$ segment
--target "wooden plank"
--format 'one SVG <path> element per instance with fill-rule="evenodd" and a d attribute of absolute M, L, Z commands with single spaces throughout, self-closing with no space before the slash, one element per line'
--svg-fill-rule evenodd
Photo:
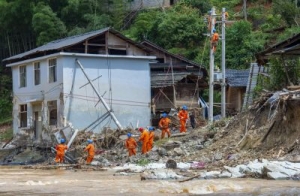
<path fill-rule="evenodd" d="M 300 88 L 300 86 L 298 85 L 296 86 L 287 86 L 287 89 L 290 90 L 299 90 Z"/>

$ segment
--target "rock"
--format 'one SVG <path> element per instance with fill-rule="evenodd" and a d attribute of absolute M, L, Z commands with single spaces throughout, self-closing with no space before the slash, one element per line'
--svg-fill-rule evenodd
<path fill-rule="evenodd" d="M 232 167 L 224 166 L 224 168 L 228 170 L 232 175 L 231 177 L 234 178 L 240 178 L 245 176 L 246 175 L 240 172 L 240 168 L 238 167 Z"/>
<path fill-rule="evenodd" d="M 270 163 L 264 166 L 263 169 L 263 175 L 265 176 L 270 172 L 276 172 L 284 174 L 290 177 L 298 173 L 297 170 L 294 169 L 290 169 L 282 166 L 277 163 L 277 164 L 274 162 L 270 162 Z"/>
<path fill-rule="evenodd" d="M 176 161 L 175 161 L 171 159 L 169 159 L 166 163 L 166 168 L 176 169 L 177 168 L 177 164 Z"/>
<path fill-rule="evenodd" d="M 218 161 L 222 159 L 223 156 L 222 153 L 218 153 L 220 152 L 214 154 L 214 159 Z"/>
<path fill-rule="evenodd" d="M 200 150 L 204 148 L 204 145 L 198 144 L 200 145 L 195 145 L 195 149 Z"/>
<path fill-rule="evenodd" d="M 203 146 L 204 144 L 204 147 L 207 147 L 211 145 L 212 143 L 211 139 L 210 141 L 209 139 L 208 141 L 204 142 Z"/>
<path fill-rule="evenodd" d="M 172 150 L 172 149 L 180 147 L 181 143 L 182 142 L 176 141 L 170 141 L 168 142 L 164 145 L 165 150 L 166 149 L 167 150 Z"/>
<path fill-rule="evenodd" d="M 239 155 L 237 154 L 230 154 L 227 156 L 227 160 L 237 160 L 239 157 Z"/>
<path fill-rule="evenodd" d="M 284 180 L 289 179 L 289 176 L 280 172 L 267 172 L 267 176 L 269 179 L 278 180 Z"/>
<path fill-rule="evenodd" d="M 141 175 L 141 180 L 154 179 L 178 179 L 183 177 L 181 176 L 176 174 L 173 170 L 165 169 L 158 169 L 154 170 L 150 170 L 144 171 Z"/>
<path fill-rule="evenodd" d="M 174 148 L 174 153 L 179 156 L 181 156 L 185 154 L 183 150 L 180 148 Z"/>
<path fill-rule="evenodd" d="M 232 174 L 226 171 L 223 171 L 220 175 L 219 173 L 219 178 L 231 178 L 232 176 Z"/>
<path fill-rule="evenodd" d="M 160 148 L 162 147 L 158 148 L 158 154 L 161 156 L 166 156 L 167 154 L 167 152 L 165 148 Z"/>
<path fill-rule="evenodd" d="M 218 178 L 221 173 L 220 171 L 209 171 L 211 172 L 206 172 L 200 176 L 203 177 L 205 179 L 214 179 Z"/>

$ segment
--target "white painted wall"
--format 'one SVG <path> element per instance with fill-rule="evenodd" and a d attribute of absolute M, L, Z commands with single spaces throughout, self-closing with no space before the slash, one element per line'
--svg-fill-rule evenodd
<path fill-rule="evenodd" d="M 42 115 L 44 124 L 48 124 L 48 119 L 47 102 L 56 100 L 58 111 L 58 126 L 62 127 L 64 118 L 73 124 L 74 128 L 81 130 L 89 125 L 106 112 L 101 102 L 96 105 L 98 98 L 89 84 L 81 89 L 79 87 L 87 83 L 87 80 L 75 62 L 77 57 L 84 67 L 91 80 L 101 75 L 103 76 L 93 82 L 101 96 L 105 93 L 104 97 L 108 104 L 112 103 L 114 112 L 123 127 L 132 126 L 136 127 L 138 121 L 140 126 L 146 126 L 150 124 L 150 90 L 151 86 L 150 81 L 150 73 L 149 60 L 156 57 L 91 55 L 60 53 L 51 55 L 8 65 L 12 68 L 14 98 L 13 115 L 13 124 L 14 134 L 19 132 L 19 104 L 27 104 L 27 109 L 28 127 L 33 125 L 32 119 L 36 106 L 32 105 L 38 101 L 42 101 Z M 48 59 L 53 58 L 57 58 L 57 82 L 53 83 L 49 83 L 49 78 Z M 26 65 L 27 81 L 27 86 L 23 88 L 19 87 L 19 65 Z M 41 85 L 34 85 L 34 69 L 33 62 L 40 61 L 41 73 Z M 103 127 L 108 126 L 116 129 L 116 124 L 109 118 L 97 126 L 95 132 L 101 131 Z M 111 85 L 111 100 L 110 97 L 110 83 Z"/>
<path fill-rule="evenodd" d="M 80 61 L 89 77 L 91 80 L 96 78 L 101 75 L 103 76 L 93 82 L 100 95 L 104 94 L 104 98 L 108 104 L 112 103 L 112 108 L 117 118 L 123 127 L 127 127 L 132 125 L 135 127 L 138 121 L 140 126 L 146 126 L 150 124 L 150 107 L 151 92 L 149 59 L 140 59 L 121 57 L 117 58 L 113 57 L 70 57 L 64 57 L 64 87 L 65 113 L 67 120 L 71 122 L 74 127 L 81 129 L 85 128 L 102 115 L 106 113 L 106 110 L 101 102 L 97 104 L 98 98 L 89 84 L 80 89 L 79 87 L 87 83 L 87 80 L 79 67 L 75 62 L 76 58 Z M 105 125 L 116 129 L 116 125 L 112 119 L 109 118 L 100 124 L 94 131 L 99 132 Z M 111 100 L 110 97 L 110 81 L 111 83 Z M 73 84 L 73 92 L 71 89 Z"/>
<path fill-rule="evenodd" d="M 19 104 L 27 104 L 27 123 L 28 127 L 33 126 L 33 112 L 34 112 L 32 103 L 38 101 L 42 101 L 42 105 L 47 105 L 48 101 L 58 100 L 59 96 L 62 91 L 62 83 L 63 79 L 62 70 L 63 68 L 61 64 L 62 58 L 56 56 L 50 55 L 52 56 L 36 59 L 38 60 L 30 60 L 19 63 L 12 66 L 13 90 L 14 99 L 13 100 L 13 127 L 14 133 L 18 133 L 19 123 L 20 125 L 19 116 Z M 51 58 L 57 58 L 57 81 L 49 84 L 49 75 L 48 60 Z M 40 62 L 41 84 L 37 85 L 34 84 L 34 62 Z M 19 66 L 24 66 L 22 65 L 26 65 L 26 87 L 20 88 L 20 79 Z M 43 113 L 47 114 L 48 111 L 43 106 Z M 43 119 L 44 123 L 48 122 L 48 119 L 44 117 Z"/>

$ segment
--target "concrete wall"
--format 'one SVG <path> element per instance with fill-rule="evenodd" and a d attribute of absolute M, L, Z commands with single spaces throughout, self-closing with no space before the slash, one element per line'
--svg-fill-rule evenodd
<path fill-rule="evenodd" d="M 13 96 L 14 94 L 13 103 L 13 126 L 14 134 L 17 133 L 20 125 L 19 106 L 21 104 L 27 104 L 27 128 L 34 127 L 34 113 L 37 108 L 41 108 L 39 115 L 41 121 L 42 119 L 44 123 L 47 123 L 49 119 L 47 118 L 48 114 L 47 108 L 46 106 L 48 101 L 58 100 L 60 94 L 62 90 L 62 84 L 61 86 L 63 80 L 61 58 L 52 55 L 52 56 L 36 59 L 38 60 L 30 60 L 22 62 L 12 67 L 13 89 Z M 48 60 L 52 58 L 57 58 L 57 81 L 49 84 L 49 75 Z M 40 66 L 41 82 L 38 86 L 34 84 L 34 62 L 40 62 Z M 21 66 L 26 66 L 26 87 L 20 88 L 20 78 L 19 67 Z"/>
<path fill-rule="evenodd" d="M 74 128 L 79 130 L 86 127 L 106 112 L 102 103 L 98 103 L 98 98 L 90 85 L 81 88 L 79 87 L 87 83 L 87 80 L 75 62 L 77 57 L 84 67 L 90 79 L 93 79 L 101 75 L 99 79 L 95 80 L 94 84 L 100 94 L 103 95 L 108 104 L 112 104 L 112 109 L 123 127 L 132 126 L 136 126 L 137 122 L 142 126 L 146 126 L 150 124 L 150 103 L 151 99 L 150 90 L 150 74 L 149 59 L 153 59 L 156 57 L 111 56 L 76 54 L 60 53 L 9 65 L 7 65 L 12 67 L 13 85 L 14 98 L 13 101 L 13 124 L 14 134 L 20 131 L 19 104 L 27 104 L 27 126 L 24 130 L 33 128 L 35 117 L 34 112 L 39 112 L 39 116 L 36 120 L 42 120 L 43 125 L 47 127 L 49 123 L 48 101 L 57 101 L 57 127 L 63 127 L 65 122 L 71 122 Z M 49 83 L 48 59 L 57 57 L 57 81 L 53 83 Z M 19 65 L 26 65 L 27 81 L 27 86 L 23 88 L 19 88 Z M 33 63 L 37 61 L 40 62 L 41 78 L 41 85 L 34 85 L 34 68 Z M 104 127 L 108 127 L 116 128 L 115 123 L 109 118 L 97 126 L 94 131 L 99 132 Z"/>
<path fill-rule="evenodd" d="M 150 90 L 150 68 L 148 59 L 141 59 L 121 57 L 79 57 L 65 56 L 63 61 L 64 69 L 64 114 L 66 119 L 73 124 L 74 128 L 82 129 L 88 126 L 102 115 L 106 113 L 106 110 L 101 102 L 97 104 L 98 98 L 90 84 L 80 89 L 79 87 L 87 83 L 87 80 L 83 73 L 75 62 L 76 57 L 80 61 L 83 66 L 86 73 L 91 80 L 96 78 L 101 75 L 101 77 L 93 82 L 100 95 L 104 95 L 105 100 L 110 105 L 112 102 L 112 108 L 117 118 L 123 127 L 134 126 L 139 122 L 139 126 L 146 126 L 150 124 L 150 103 L 151 99 Z M 116 128 L 114 121 L 109 118 L 97 126 L 94 131 L 99 132 L 104 127 L 108 127 Z M 111 86 L 111 94 L 110 91 L 110 84 Z"/>

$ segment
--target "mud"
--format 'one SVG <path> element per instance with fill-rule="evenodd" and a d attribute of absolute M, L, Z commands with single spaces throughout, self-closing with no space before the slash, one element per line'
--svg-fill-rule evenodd
<path fill-rule="evenodd" d="M 0 167 L 0 195 L 8 196 L 15 195 L 42 195 L 46 196 L 59 195 L 70 195 L 74 196 L 89 195 L 126 195 L 124 196 L 141 195 L 145 196 L 148 195 L 261 195 L 265 196 L 270 195 L 300 195 L 300 186 L 299 182 L 293 181 L 277 181 L 248 179 L 227 179 L 205 180 L 194 180 L 181 183 L 177 181 L 165 181 L 155 180 L 141 181 L 139 175 L 121 176 L 114 176 L 114 170 L 102 171 L 101 172 L 89 171 L 85 172 L 77 170 L 62 170 L 58 169 L 54 170 L 25 170 L 18 167 Z"/>

